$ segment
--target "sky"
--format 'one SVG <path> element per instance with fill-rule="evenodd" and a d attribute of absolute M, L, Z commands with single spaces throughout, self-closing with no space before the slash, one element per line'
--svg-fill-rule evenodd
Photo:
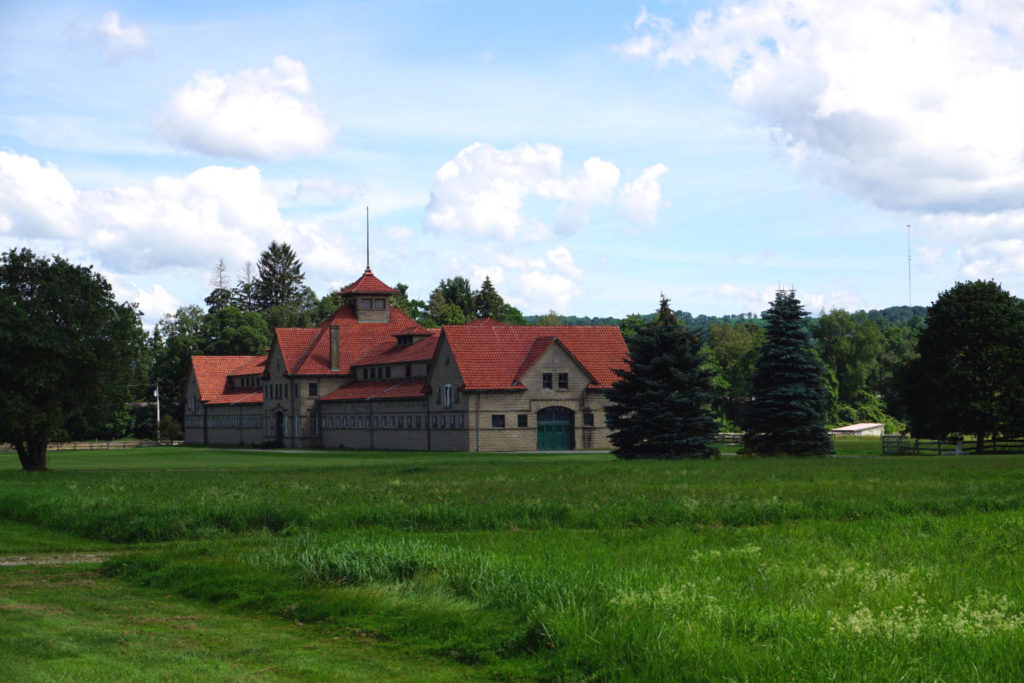
<path fill-rule="evenodd" d="M 426 299 L 441 278 L 465 275 L 475 287 L 488 275 L 502 296 L 525 312 L 615 316 L 656 310 L 660 295 L 692 314 L 761 313 L 778 288 L 793 288 L 811 313 L 928 304 L 958 281 L 993 278 L 1018 297 L 1024 295 L 1024 4 L 997 0 L 892 0 L 826 3 L 815 0 L 488 3 L 432 1 L 176 3 L 0 0 L 0 250 L 25 247 L 93 266 L 110 281 L 118 298 L 137 302 L 148 325 L 185 304 L 202 304 L 219 258 L 232 280 L 274 240 L 290 243 L 302 261 L 307 283 L 321 296 L 356 279 L 366 266 L 366 206 L 370 214 L 370 255 L 373 272 L 388 284 L 407 283 L 414 298 Z"/>

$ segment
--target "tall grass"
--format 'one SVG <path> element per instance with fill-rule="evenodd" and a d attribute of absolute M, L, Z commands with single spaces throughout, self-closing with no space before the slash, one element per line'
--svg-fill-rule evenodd
<path fill-rule="evenodd" d="M 597 456 L 589 459 L 498 462 L 476 459 L 432 461 L 427 454 L 417 461 L 330 469 L 211 472 L 56 473 L 52 476 L 0 475 L 1 516 L 119 542 L 178 540 L 159 550 L 138 551 L 107 563 L 108 574 L 165 588 L 195 600 L 301 620 L 350 624 L 401 645 L 476 664 L 494 677 L 615 680 L 795 679 L 1020 679 L 1024 674 L 1024 539 L 1024 462 L 1011 457 L 921 458 L 624 463 Z"/>

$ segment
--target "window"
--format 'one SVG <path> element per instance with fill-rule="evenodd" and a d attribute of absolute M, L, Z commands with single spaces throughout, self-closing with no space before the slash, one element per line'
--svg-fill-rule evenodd
<path fill-rule="evenodd" d="M 528 425 L 528 414 L 519 414 L 517 420 L 517 426 L 520 428 L 526 428 Z"/>
<path fill-rule="evenodd" d="M 502 414 L 496 414 L 491 416 L 491 420 L 492 428 L 505 428 L 505 416 Z"/>
<path fill-rule="evenodd" d="M 405 369 L 405 376 L 408 378 L 412 376 L 412 364 L 406 364 Z"/>
<path fill-rule="evenodd" d="M 444 429 L 443 428 L 445 427 L 445 417 L 443 414 L 440 418 L 440 428 Z"/>
<path fill-rule="evenodd" d="M 342 417 L 341 420 L 341 426 L 344 428 L 348 427 L 348 418 L 346 417 Z"/>
<path fill-rule="evenodd" d="M 358 420 L 358 427 L 361 428 L 363 427 L 363 417 L 359 417 Z"/>
<path fill-rule="evenodd" d="M 398 427 L 399 429 L 403 428 L 404 424 L 404 417 L 399 415 L 398 420 Z"/>
<path fill-rule="evenodd" d="M 542 373 L 542 389 L 553 389 L 552 378 L 552 373 Z"/>
<path fill-rule="evenodd" d="M 436 400 L 438 404 L 441 404 L 442 398 L 442 387 L 438 385 Z"/>
<path fill-rule="evenodd" d="M 365 310 L 372 310 L 372 300 L 369 298 L 364 298 L 360 300 L 360 307 Z"/>
<path fill-rule="evenodd" d="M 377 298 L 379 299 L 375 299 L 375 308 L 378 310 L 386 310 L 386 300 L 382 298 Z"/>
<path fill-rule="evenodd" d="M 461 428 L 465 426 L 465 416 L 460 414 L 459 419 L 459 427 Z"/>
<path fill-rule="evenodd" d="M 569 377 L 568 373 L 558 373 L 558 390 L 567 390 L 569 387 Z"/>
<path fill-rule="evenodd" d="M 379 416 L 375 416 L 373 419 L 373 426 L 376 427 L 374 428 L 379 427 Z"/>
<path fill-rule="evenodd" d="M 289 385 L 286 383 L 284 386 L 284 398 L 287 399 L 288 397 L 288 393 Z"/>
<path fill-rule="evenodd" d="M 318 396 L 318 386 L 316 382 L 311 382 L 308 387 L 309 391 L 309 396 L 314 397 Z"/>
<path fill-rule="evenodd" d="M 370 368 L 370 379 L 376 379 L 376 368 L 374 367 L 375 368 Z"/>
<path fill-rule="evenodd" d="M 433 416 L 432 417 L 432 427 L 435 428 L 437 427 L 437 416 L 435 415 Z"/>
<path fill-rule="evenodd" d="M 390 379 L 391 375 L 391 368 L 392 367 L 388 366 L 385 369 L 385 377 Z"/>
<path fill-rule="evenodd" d="M 416 419 L 416 427 L 417 429 L 421 428 L 421 416 L 417 414 Z"/>
<path fill-rule="evenodd" d="M 585 411 L 583 414 L 583 422 L 584 426 L 590 427 L 594 427 L 594 413 L 590 411 Z"/>
<path fill-rule="evenodd" d="M 452 386 L 449 384 L 445 384 L 443 388 L 444 403 L 445 407 L 451 407 L 452 403 Z"/>
<path fill-rule="evenodd" d="M 390 419 L 390 424 L 391 428 L 395 428 L 395 424 L 396 424 L 394 415 L 393 417 L 392 415 Z"/>

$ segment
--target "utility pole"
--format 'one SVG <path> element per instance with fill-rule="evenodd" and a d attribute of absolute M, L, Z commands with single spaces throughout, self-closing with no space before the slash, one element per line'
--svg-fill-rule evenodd
<path fill-rule="evenodd" d="M 154 390 L 154 395 L 156 398 L 156 439 L 159 444 L 160 438 L 160 420 L 161 422 L 160 408 L 159 385 L 157 384 Z"/>
<path fill-rule="evenodd" d="M 912 295 L 911 272 L 911 244 L 910 231 L 911 227 L 908 223 L 906 226 L 907 230 L 907 250 L 908 272 L 908 306 L 912 306 Z"/>

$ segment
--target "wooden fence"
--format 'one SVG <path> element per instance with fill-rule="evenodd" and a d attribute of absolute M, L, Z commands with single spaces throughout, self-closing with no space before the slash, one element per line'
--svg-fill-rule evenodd
<path fill-rule="evenodd" d="M 122 441 L 97 441 L 75 442 L 52 442 L 47 445 L 47 452 L 62 451 L 78 451 L 111 450 L 158 446 L 169 446 L 180 445 L 184 441 L 176 440 L 163 440 L 159 441 L 151 440 L 124 440 Z M 9 444 L 0 444 L 0 452 L 15 452 L 14 447 Z"/>
<path fill-rule="evenodd" d="M 907 436 L 888 435 L 882 437 L 883 455 L 946 455 L 977 454 L 977 442 L 960 440 L 956 441 L 948 441 L 921 439 L 917 439 Z M 983 454 L 1017 454 L 1024 453 L 1024 439 L 1007 439 L 994 441 L 985 441 Z"/>

